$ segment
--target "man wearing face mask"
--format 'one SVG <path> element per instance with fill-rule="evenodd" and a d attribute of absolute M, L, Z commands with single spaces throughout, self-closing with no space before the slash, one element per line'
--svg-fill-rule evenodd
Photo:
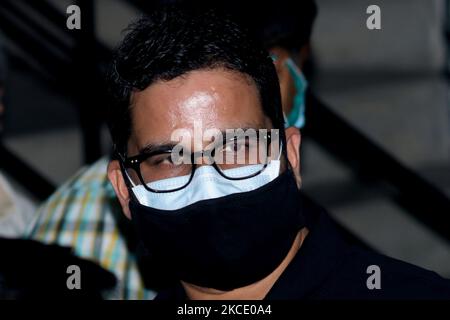
<path fill-rule="evenodd" d="M 285 115 L 285 127 L 294 126 L 300 129 L 304 127 L 305 123 L 305 95 L 308 88 L 308 81 L 303 70 L 305 68 L 310 57 L 310 40 L 314 22 L 317 14 L 317 7 L 314 0 L 303 0 L 296 2 L 279 0 L 269 2 L 262 8 L 262 12 L 256 20 L 256 25 L 249 25 L 260 39 L 271 54 L 275 64 L 279 80 L 282 100 L 283 111 Z M 243 14 L 236 13 L 238 17 Z"/>
<path fill-rule="evenodd" d="M 299 151 L 301 139 L 299 130 L 291 126 L 284 130 L 284 120 L 276 71 L 272 59 L 261 46 L 231 21 L 210 12 L 182 11 L 172 8 L 156 12 L 133 24 L 121 45 L 117 49 L 108 79 L 110 86 L 110 112 L 108 121 L 116 156 L 108 165 L 108 176 L 120 202 L 124 213 L 133 223 L 141 244 L 142 255 L 151 262 L 144 273 L 150 273 L 150 286 L 162 277 L 168 282 L 158 284 L 162 289 L 158 299 L 253 299 L 450 298 L 450 284 L 437 274 L 359 248 L 347 243 L 323 210 L 313 205 L 298 192 L 301 180 Z M 377 264 L 382 272 L 382 287 L 374 291 L 367 286 L 367 267 Z M 183 142 L 174 139 L 174 132 L 195 132 L 199 124 L 206 139 Z M 241 161 L 222 162 L 223 157 L 234 159 L 241 146 L 248 152 L 258 147 L 258 155 L 253 163 L 246 157 Z M 251 130 L 257 134 L 248 136 L 206 135 L 207 130 L 221 133 L 239 129 Z M 182 144 L 182 162 L 175 160 L 174 151 Z"/>

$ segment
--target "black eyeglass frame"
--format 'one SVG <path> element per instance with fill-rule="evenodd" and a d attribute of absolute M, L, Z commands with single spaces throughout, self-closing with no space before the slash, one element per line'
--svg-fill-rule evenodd
<path fill-rule="evenodd" d="M 185 188 L 189 185 L 193 178 L 198 165 L 194 160 L 199 156 L 203 156 L 204 152 L 210 152 L 209 150 L 204 150 L 196 152 L 190 154 L 192 167 L 189 179 L 185 185 L 174 189 L 166 190 L 157 190 L 149 187 L 142 176 L 140 168 L 140 164 L 152 156 L 162 154 L 169 154 L 173 152 L 173 147 L 165 151 L 158 151 L 145 153 L 141 153 L 135 156 L 127 157 L 116 151 L 123 173 L 131 183 L 131 177 L 127 174 L 127 169 L 133 169 L 137 175 L 139 180 L 147 191 L 155 193 L 166 193 L 175 192 Z M 266 168 L 269 162 L 267 161 L 260 170 L 246 177 L 229 177 L 225 175 L 214 160 L 215 148 L 211 150 L 211 159 L 213 160 L 211 164 L 218 173 L 223 177 L 229 180 L 245 180 L 256 176 L 262 173 Z M 267 132 L 264 136 L 267 141 L 267 146 L 270 146 L 272 141 L 272 136 L 270 132 Z M 279 135 L 277 139 L 280 139 Z"/>

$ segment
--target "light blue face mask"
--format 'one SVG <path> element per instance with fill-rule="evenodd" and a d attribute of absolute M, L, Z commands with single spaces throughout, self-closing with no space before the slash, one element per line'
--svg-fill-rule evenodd
<path fill-rule="evenodd" d="M 290 57 L 286 60 L 286 64 L 290 73 L 294 80 L 295 90 L 296 88 L 296 93 L 294 97 L 292 109 L 286 119 L 285 124 L 286 127 L 293 126 L 300 128 L 304 127 L 305 123 L 305 95 L 308 84 L 306 79 L 301 71 Z"/>
<path fill-rule="evenodd" d="M 295 96 L 294 96 L 292 108 L 288 116 L 284 115 L 285 121 L 285 127 L 294 126 L 298 128 L 304 127 L 305 123 L 305 95 L 308 83 L 302 72 L 291 58 L 287 58 L 285 63 L 291 75 L 294 80 L 294 84 L 296 92 Z M 278 59 L 276 55 L 272 55 L 272 59 L 275 61 Z"/>
<path fill-rule="evenodd" d="M 156 193 L 147 191 L 143 185 L 134 185 L 132 189 L 140 204 L 157 209 L 164 210 L 177 210 L 199 201 L 223 197 L 232 194 L 246 192 L 255 190 L 274 180 L 279 175 L 280 167 L 280 159 L 270 161 L 266 168 L 259 174 L 251 178 L 240 180 L 230 180 L 223 177 L 211 166 L 203 166 L 197 169 L 192 180 L 189 185 L 180 190 L 168 193 Z M 168 189 L 176 185 L 183 185 L 189 180 L 190 176 L 182 176 L 156 181 L 148 184 L 150 187 L 158 189 Z M 224 172 L 230 176 L 244 176 L 256 171 L 255 167 L 259 170 L 263 168 L 263 164 L 246 166 L 227 170 Z"/>

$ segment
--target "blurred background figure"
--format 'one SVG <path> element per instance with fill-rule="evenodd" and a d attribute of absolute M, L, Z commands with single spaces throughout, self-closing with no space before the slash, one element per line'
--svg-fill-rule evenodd
<path fill-rule="evenodd" d="M 4 105 L 4 100 L 5 88 L 7 69 L 7 65 L 6 56 L 3 48 L 3 44 L 0 37 L 0 135 L 3 130 L 3 120 L 5 108 Z"/>
<path fill-rule="evenodd" d="M 306 92 L 308 85 L 308 80 L 312 75 L 311 37 L 317 13 L 317 6 L 315 0 L 304 0 L 295 2 L 281 0 L 283 1 L 269 1 L 259 6 L 243 6 L 235 1 L 225 1 L 222 5 L 224 9 L 234 16 L 260 39 L 273 58 L 279 78 L 283 109 L 285 114 L 286 126 L 294 126 L 302 129 L 306 123 L 305 114 Z"/>
<path fill-rule="evenodd" d="M 102 299 L 111 293 L 116 284 L 116 277 L 92 262 L 81 259 L 75 256 L 70 248 L 65 248 L 53 245 L 49 246 L 37 242 L 20 239 L 25 233 L 31 222 L 36 216 L 36 199 L 25 191 L 15 180 L 10 178 L 0 167 L 0 253 L 2 257 L 0 265 L 0 300 L 9 299 L 27 299 L 31 300 L 44 299 Z M 3 132 L 3 124 L 6 108 L 4 101 L 8 86 L 8 60 L 4 50 L 2 41 L 0 41 L 0 139 Z M 69 290 L 66 285 L 67 274 L 65 271 L 69 265 L 76 265 L 83 269 L 83 277 L 82 281 L 83 291 Z M 10 160 L 17 160 L 2 152 L 0 156 L 3 164 L 8 164 Z M 27 170 L 21 171 L 26 177 Z M 20 160 L 15 163 L 20 165 Z"/>
<path fill-rule="evenodd" d="M 5 174 L 0 167 L 0 236 L 7 237 L 16 237 L 22 235 L 34 214 L 36 208 L 33 203 L 29 199 L 16 189 L 18 186 L 13 186 Z M 8 68 L 7 58 L 3 46 L 2 38 L 0 36 L 0 140 L 3 131 L 5 112 L 5 99 Z"/>
<path fill-rule="evenodd" d="M 302 149 L 303 191 L 326 207 L 341 224 L 359 239 L 381 252 L 438 272 L 450 278 L 450 220 L 449 216 L 450 174 L 450 111 L 448 77 L 449 27 L 450 6 L 448 0 L 377 0 L 381 13 L 381 30 L 369 30 L 366 26 L 368 0 L 319 0 L 309 1 L 276 1 L 270 7 L 218 1 L 216 5 L 229 11 L 258 33 L 273 57 L 280 79 L 285 114 L 289 124 L 302 127 Z M 153 10 L 157 2 L 136 0 L 76 0 L 83 14 L 81 30 L 68 30 L 66 9 L 73 1 L 47 0 L 27 1 L 3 0 L 0 4 L 0 32 L 9 62 L 8 101 L 0 154 L 0 168 L 16 186 L 6 190 L 19 190 L 35 204 L 44 204 L 33 214 L 33 221 L 24 235 L 46 243 L 56 243 L 73 247 L 78 256 L 94 259 L 121 279 L 115 298 L 153 298 L 154 292 L 144 290 L 133 251 L 135 244 L 126 221 L 116 214 L 117 204 L 106 178 L 106 165 L 111 145 L 100 117 L 106 104 L 102 97 L 101 73 L 109 59 L 111 50 L 122 37 L 121 31 L 140 14 Z"/>
<path fill-rule="evenodd" d="M 34 216 L 36 207 L 31 201 L 16 191 L 15 192 L 14 188 L 0 170 L 0 236 L 5 237 L 21 237 Z"/>

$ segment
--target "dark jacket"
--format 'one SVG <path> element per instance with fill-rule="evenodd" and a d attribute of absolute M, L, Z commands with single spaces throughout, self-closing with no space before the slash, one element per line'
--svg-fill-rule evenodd
<path fill-rule="evenodd" d="M 324 210 L 301 194 L 302 210 L 301 214 L 305 216 L 309 233 L 295 257 L 268 293 L 266 299 L 270 300 L 283 299 L 290 300 L 295 299 L 320 300 L 359 299 L 450 299 L 450 281 L 439 276 L 438 274 L 375 252 L 350 240 Z M 180 284 L 159 293 L 157 299 L 167 299 L 182 300 L 186 298 L 184 291 Z M 379 289 L 374 288 L 374 271 L 368 266 L 374 266 L 379 269 Z"/>

